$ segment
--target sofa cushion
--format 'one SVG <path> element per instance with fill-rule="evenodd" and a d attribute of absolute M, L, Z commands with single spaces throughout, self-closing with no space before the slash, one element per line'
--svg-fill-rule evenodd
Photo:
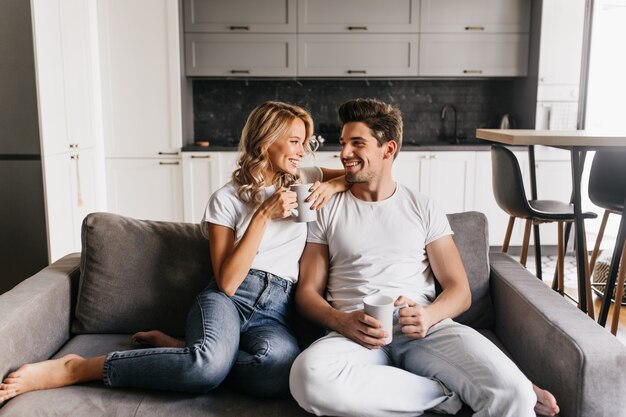
<path fill-rule="evenodd" d="M 492 303 L 490 295 L 489 278 L 490 271 L 488 254 L 489 250 L 488 229 L 487 220 L 484 214 L 477 212 L 463 212 L 465 213 L 449 214 L 448 219 L 454 234 L 453 238 L 458 248 L 469 280 L 472 296 L 472 304 L 468 310 L 454 320 L 478 329 L 488 329 L 493 327 L 494 320 Z"/>
<path fill-rule="evenodd" d="M 136 331 L 156 328 L 173 335 L 183 335 L 187 312 L 194 297 L 209 283 L 212 274 L 208 241 L 201 234 L 199 225 L 189 224 L 138 220 L 107 213 L 92 213 L 84 219 L 82 230 L 81 277 L 74 321 L 72 328 L 74 333 L 132 333 Z"/>

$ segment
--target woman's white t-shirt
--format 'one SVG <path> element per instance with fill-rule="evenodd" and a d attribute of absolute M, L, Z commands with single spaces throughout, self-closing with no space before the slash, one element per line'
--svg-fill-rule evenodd
<path fill-rule="evenodd" d="M 283 219 L 277 219 L 270 222 L 266 229 L 251 268 L 271 273 L 292 282 L 298 282 L 299 261 L 306 242 L 307 232 L 307 223 L 296 223 L 291 216 Z M 231 181 L 212 194 L 207 205 L 201 224 L 202 233 L 208 238 L 207 225 L 210 223 L 227 227 L 235 231 L 235 245 L 239 242 L 243 236 L 257 207 L 253 207 L 239 199 L 237 192 L 237 186 Z M 316 166 L 299 169 L 300 178 L 303 183 L 311 183 L 322 180 L 322 170 Z M 275 193 L 275 186 L 263 187 L 262 201 L 264 201 Z"/>

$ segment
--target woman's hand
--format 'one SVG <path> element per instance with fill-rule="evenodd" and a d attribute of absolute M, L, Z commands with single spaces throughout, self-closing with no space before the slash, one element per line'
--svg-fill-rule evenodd
<path fill-rule="evenodd" d="M 258 212 L 266 215 L 270 220 L 286 218 L 291 215 L 291 210 L 297 208 L 297 200 L 296 193 L 284 188 L 278 190 L 270 197 L 263 202 L 259 207 Z"/>
<path fill-rule="evenodd" d="M 339 192 L 345 191 L 347 188 L 343 179 L 345 177 L 341 177 L 325 182 L 316 181 L 310 189 L 311 193 L 306 200 L 306 202 L 315 200 L 310 209 L 319 210 L 324 207 L 332 195 Z"/>

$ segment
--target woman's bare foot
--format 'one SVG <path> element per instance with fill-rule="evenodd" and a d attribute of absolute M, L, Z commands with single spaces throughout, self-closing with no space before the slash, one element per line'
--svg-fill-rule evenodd
<path fill-rule="evenodd" d="M 186 346 L 185 341 L 172 337 L 160 331 L 156 330 L 144 332 L 138 332 L 131 336 L 131 341 L 134 343 L 152 346 L 155 347 L 172 347 L 181 348 Z"/>
<path fill-rule="evenodd" d="M 548 391 L 540 388 L 533 384 L 533 390 L 537 397 L 537 402 L 534 409 L 537 414 L 543 416 L 553 416 L 557 414 L 560 410 L 555 397 Z"/>
<path fill-rule="evenodd" d="M 69 354 L 62 358 L 24 365 L 17 370 L 7 375 L 0 387 L 0 404 L 7 400 L 30 391 L 41 390 L 61 387 L 82 382 L 101 379 L 104 357 L 85 359 L 77 355 Z"/>

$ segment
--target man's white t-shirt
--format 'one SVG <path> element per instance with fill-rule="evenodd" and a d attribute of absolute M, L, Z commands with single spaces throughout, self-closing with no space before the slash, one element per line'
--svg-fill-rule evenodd
<path fill-rule="evenodd" d="M 434 279 L 425 248 L 427 244 L 452 233 L 447 217 L 439 210 L 428 196 L 414 192 L 398 183 L 394 194 L 386 200 L 371 202 L 357 199 L 350 191 L 334 195 L 323 209 L 318 212 L 318 220 L 309 224 L 307 242 L 328 245 L 330 267 L 327 288 L 327 299 L 332 306 L 340 310 L 349 311 L 363 308 L 362 298 L 377 291 L 394 298 L 403 295 L 422 305 L 429 305 L 436 297 Z"/>
<path fill-rule="evenodd" d="M 299 261 L 305 245 L 307 233 L 307 223 L 296 223 L 291 216 L 283 219 L 277 219 L 270 222 L 266 229 L 251 268 L 271 273 L 292 282 L 297 282 L 299 270 Z M 257 207 L 253 207 L 239 199 L 237 192 L 237 186 L 231 181 L 212 194 L 208 203 L 201 224 L 202 233 L 208 238 L 207 225 L 211 223 L 224 226 L 235 231 L 235 245 L 239 242 L 243 236 Z M 311 183 L 322 179 L 322 170 L 316 166 L 299 169 L 300 178 L 302 183 Z M 263 187 L 263 202 L 277 191 L 274 186 Z"/>

